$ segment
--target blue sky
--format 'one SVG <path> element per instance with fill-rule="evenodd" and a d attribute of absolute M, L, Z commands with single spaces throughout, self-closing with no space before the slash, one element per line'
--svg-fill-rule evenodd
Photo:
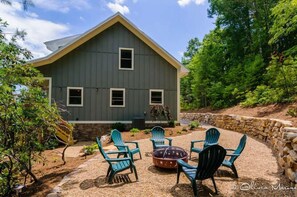
<path fill-rule="evenodd" d="M 27 31 L 27 36 L 25 41 L 20 41 L 20 45 L 24 46 L 32 51 L 35 57 L 41 57 L 50 53 L 42 42 L 82 33 L 97 25 L 115 13 L 120 12 L 140 29 L 155 41 L 177 59 L 181 60 L 182 54 L 186 49 L 188 41 L 192 38 L 198 37 L 200 41 L 203 39 L 204 35 L 214 28 L 214 19 L 207 18 L 207 11 L 208 5 L 207 0 L 62 0 L 32 0 L 35 6 L 29 8 L 28 12 L 24 12 L 21 5 L 16 0 L 11 7 L 0 3 L 0 17 L 9 23 L 9 28 L 5 30 L 8 35 L 16 30 L 16 28 Z"/>

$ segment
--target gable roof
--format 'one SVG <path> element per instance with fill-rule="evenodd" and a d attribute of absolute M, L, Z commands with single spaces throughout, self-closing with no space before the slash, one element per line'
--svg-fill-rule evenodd
<path fill-rule="evenodd" d="M 136 36 L 150 47 L 157 53 L 167 61 L 179 71 L 180 78 L 187 75 L 188 71 L 183 65 L 165 50 L 150 38 L 120 13 L 116 13 L 116 14 L 112 16 L 98 25 L 84 33 L 74 38 L 70 42 L 56 50 L 52 53 L 44 57 L 40 58 L 30 61 L 34 67 L 38 67 L 52 63 L 70 52 L 76 48 L 89 40 L 102 32 L 116 23 L 119 22 L 129 30 Z"/>

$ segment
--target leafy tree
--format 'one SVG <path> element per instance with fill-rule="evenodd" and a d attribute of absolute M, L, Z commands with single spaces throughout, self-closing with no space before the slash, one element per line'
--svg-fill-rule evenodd
<path fill-rule="evenodd" d="M 0 196 L 11 196 L 14 187 L 20 183 L 20 175 L 24 175 L 25 185 L 27 176 L 29 176 L 36 182 L 37 178 L 32 171 L 32 162 L 39 157 L 38 152 L 44 150 L 44 143 L 55 130 L 57 123 L 61 119 L 56 105 L 50 106 L 44 92 L 41 87 L 43 80 L 42 75 L 32 66 L 27 64 L 27 60 L 31 58 L 31 53 L 27 50 L 22 48 L 17 45 L 18 34 L 14 35 L 11 40 L 7 40 L 2 33 L 7 24 L 0 20 L 0 110 Z"/>

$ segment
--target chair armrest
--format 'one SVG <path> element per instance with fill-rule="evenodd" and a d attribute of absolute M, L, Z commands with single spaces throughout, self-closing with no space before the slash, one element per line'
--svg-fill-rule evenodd
<path fill-rule="evenodd" d="M 192 166 L 185 162 L 181 159 L 178 159 L 177 161 L 178 165 L 182 165 L 180 166 L 192 169 L 196 169 L 198 167 L 196 166 Z"/>
<path fill-rule="evenodd" d="M 128 151 L 129 153 L 130 150 L 128 145 L 123 145 L 113 144 L 117 147 L 122 147 L 126 149 L 126 151 Z"/>
<path fill-rule="evenodd" d="M 138 142 L 130 141 L 126 141 L 125 143 L 135 144 L 137 149 L 138 148 L 139 148 Z"/>
<path fill-rule="evenodd" d="M 127 160 L 131 161 L 131 158 L 126 157 L 124 158 L 112 158 L 106 159 L 106 161 L 111 162 L 116 162 L 125 161 L 129 161 Z"/>
<path fill-rule="evenodd" d="M 166 138 L 164 139 L 168 140 L 170 147 L 172 144 L 172 138 Z"/>
<path fill-rule="evenodd" d="M 229 151 L 236 151 L 233 149 L 229 149 L 227 148 L 224 150 Z"/>
<path fill-rule="evenodd" d="M 240 154 L 226 154 L 226 156 L 240 156 Z"/>
<path fill-rule="evenodd" d="M 204 142 L 206 140 L 195 140 L 191 141 L 191 148 L 193 148 L 195 143 L 200 142 Z"/>
<path fill-rule="evenodd" d="M 128 153 L 128 151 L 123 151 L 125 150 L 121 151 L 108 151 L 104 153 L 109 154 L 115 154 L 124 153 Z"/>

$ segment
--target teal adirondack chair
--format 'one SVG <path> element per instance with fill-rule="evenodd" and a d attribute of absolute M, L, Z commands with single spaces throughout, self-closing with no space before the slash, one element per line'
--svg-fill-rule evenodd
<path fill-rule="evenodd" d="M 233 149 L 226 149 L 226 151 L 233 151 L 233 153 L 228 154 L 228 152 L 226 156 L 230 156 L 231 157 L 227 160 L 225 159 L 222 164 L 222 165 L 232 169 L 232 170 L 234 173 L 236 178 L 238 178 L 238 174 L 236 168 L 234 164 L 235 161 L 240 155 L 244 149 L 246 144 L 247 136 L 245 135 L 243 135 L 238 146 L 235 150 Z"/>
<path fill-rule="evenodd" d="M 120 131 L 116 130 L 118 129 L 113 129 L 111 133 L 112 142 L 113 141 L 115 146 L 116 146 L 118 150 L 122 151 L 123 150 L 128 150 L 128 152 L 132 154 L 132 160 L 134 154 L 139 153 L 140 159 L 142 159 L 141 153 L 140 150 L 138 143 L 139 142 L 130 142 L 128 141 L 124 142 L 121 135 Z M 135 148 L 131 149 L 128 145 L 125 145 L 130 143 L 131 144 L 135 144 Z M 119 157 L 121 154 L 118 155 L 118 156 Z"/>
<path fill-rule="evenodd" d="M 165 131 L 162 127 L 158 126 L 156 126 L 151 129 L 152 136 L 153 137 L 149 139 L 152 141 L 153 146 L 153 150 L 164 147 L 167 147 L 172 145 L 172 139 L 170 138 L 166 138 L 165 135 Z M 168 142 L 168 145 L 165 144 L 165 138 Z"/>
<path fill-rule="evenodd" d="M 177 174 L 177 183 L 178 185 L 179 181 L 180 174 L 182 171 L 191 182 L 192 188 L 195 196 L 198 196 L 197 186 L 196 184 L 196 180 L 204 180 L 210 178 L 211 178 L 215 189 L 215 193 L 217 194 L 218 193 L 214 178 L 214 174 L 220 166 L 221 166 L 226 154 L 226 150 L 222 147 L 218 145 L 215 145 L 204 148 L 199 154 L 199 157 L 198 166 L 192 166 L 182 160 L 181 159 L 177 160 L 178 165 Z"/>
<path fill-rule="evenodd" d="M 220 132 L 215 128 L 211 128 L 206 131 L 206 133 L 205 140 L 197 140 L 191 141 L 190 154 L 190 160 L 191 158 L 191 153 L 194 152 L 199 153 L 204 149 L 209 146 L 218 144 L 218 140 L 220 136 Z M 204 144 L 202 150 L 201 148 L 195 147 L 195 143 L 197 143 L 198 142 L 204 142 Z"/>
<path fill-rule="evenodd" d="M 137 173 L 136 168 L 132 159 L 132 158 L 127 156 L 129 154 L 127 150 L 116 151 L 112 151 L 106 152 L 103 150 L 102 145 L 99 138 L 97 136 L 96 140 L 98 145 L 98 148 L 100 152 L 104 159 L 108 162 L 109 166 L 106 177 L 108 177 L 108 183 L 112 183 L 112 182 L 114 175 L 118 173 L 127 169 L 131 169 L 130 170 L 132 174 L 134 170 L 136 180 L 138 181 L 138 177 Z M 118 154 L 121 153 L 125 154 L 127 157 L 121 158 L 111 158 L 107 155 L 110 154 Z"/>

